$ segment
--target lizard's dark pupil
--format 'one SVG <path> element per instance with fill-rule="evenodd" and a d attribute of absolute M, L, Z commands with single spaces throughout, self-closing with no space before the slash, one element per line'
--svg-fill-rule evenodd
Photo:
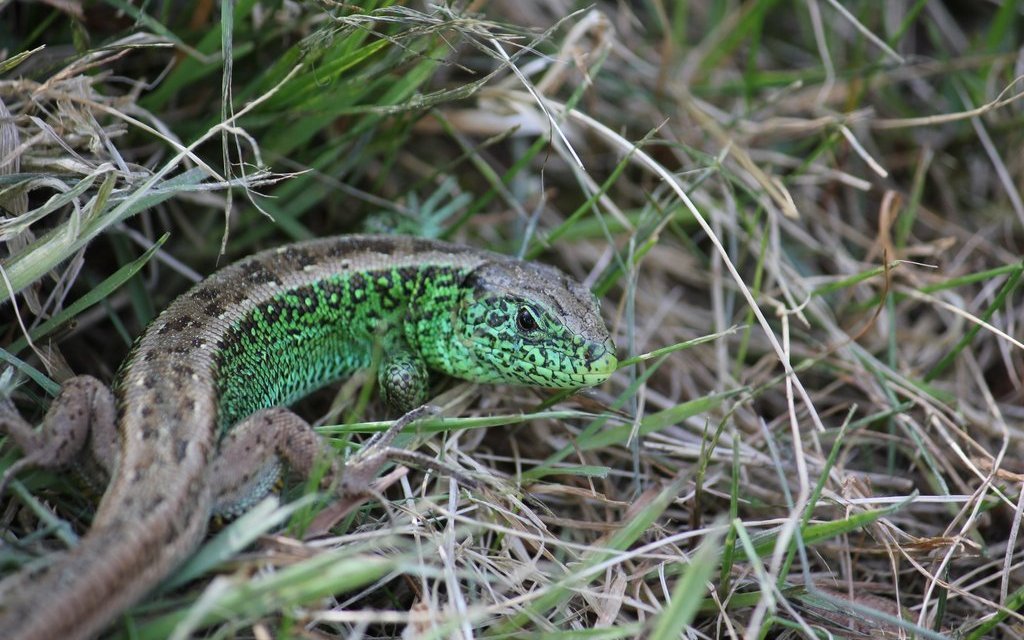
<path fill-rule="evenodd" d="M 517 327 L 520 331 L 528 333 L 538 329 L 537 321 L 529 309 L 525 307 L 521 307 L 517 313 L 516 319 Z"/>

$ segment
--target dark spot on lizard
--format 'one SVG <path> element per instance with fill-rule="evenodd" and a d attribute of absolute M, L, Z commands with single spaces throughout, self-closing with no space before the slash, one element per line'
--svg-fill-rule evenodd
<path fill-rule="evenodd" d="M 319 301 L 315 290 L 311 287 L 302 287 L 294 292 L 300 301 L 300 306 L 301 310 L 307 313 L 312 313 L 316 311 L 319 306 Z"/>
<path fill-rule="evenodd" d="M 357 273 L 353 273 L 349 279 L 350 290 L 364 290 L 366 286 L 366 282 L 365 279 L 361 273 L 355 272 Z"/>
<path fill-rule="evenodd" d="M 253 260 L 244 264 L 242 268 L 242 273 L 244 278 L 253 284 L 260 284 L 277 283 L 278 281 L 274 272 L 266 267 L 260 260 Z"/>
<path fill-rule="evenodd" d="M 222 290 L 219 297 L 220 301 L 228 307 L 234 306 L 243 302 L 246 298 L 248 288 L 247 290 L 243 283 L 237 283 L 237 281 L 232 281 L 232 284 L 238 284 L 243 285 Z"/>
<path fill-rule="evenodd" d="M 326 279 L 320 283 L 320 287 L 325 296 L 329 299 L 332 294 L 336 294 L 340 296 L 343 292 L 343 288 L 340 282 L 335 279 Z"/>
<path fill-rule="evenodd" d="M 397 249 L 395 241 L 390 239 L 369 237 L 371 238 L 363 238 L 355 248 L 384 255 L 391 256 Z"/>
<path fill-rule="evenodd" d="M 218 300 L 212 300 L 203 308 L 203 312 L 209 317 L 216 317 L 223 313 L 225 310 L 223 303 Z"/>
<path fill-rule="evenodd" d="M 299 267 L 302 268 L 316 263 L 316 259 L 314 255 L 304 248 L 293 246 L 289 246 L 284 252 L 284 257 Z"/>
<path fill-rule="evenodd" d="M 190 315 L 186 314 L 182 314 L 171 318 L 165 322 L 163 326 L 158 330 L 158 334 L 162 335 L 171 332 L 179 332 L 191 326 L 194 321 Z"/>
<path fill-rule="evenodd" d="M 352 247 L 349 243 L 341 242 L 333 242 L 328 244 L 325 253 L 329 257 L 334 258 L 338 258 L 350 253 L 352 251 Z"/>
<path fill-rule="evenodd" d="M 187 454 L 187 450 L 189 441 L 183 438 L 176 441 L 175 446 L 175 452 L 176 460 L 179 464 L 183 462 Z"/>
<path fill-rule="evenodd" d="M 195 289 L 192 293 L 192 297 L 197 300 L 206 301 L 210 301 L 217 300 L 221 294 L 215 289 L 213 287 L 203 286 Z"/>
<path fill-rule="evenodd" d="M 420 270 L 414 267 L 404 267 L 398 270 L 398 275 L 402 284 L 407 292 L 411 293 L 416 289 L 419 281 Z"/>
<path fill-rule="evenodd" d="M 165 546 L 170 546 L 177 542 L 180 534 L 180 525 L 172 519 L 168 524 L 168 528 L 165 532 L 164 541 Z"/>
<path fill-rule="evenodd" d="M 437 275 L 437 268 L 433 266 L 426 266 L 417 270 L 422 277 L 425 281 L 432 282 L 436 279 Z"/>
<path fill-rule="evenodd" d="M 273 324 L 279 321 L 282 315 L 282 309 L 281 305 L 274 303 L 269 303 L 260 309 L 261 312 L 268 323 Z"/>

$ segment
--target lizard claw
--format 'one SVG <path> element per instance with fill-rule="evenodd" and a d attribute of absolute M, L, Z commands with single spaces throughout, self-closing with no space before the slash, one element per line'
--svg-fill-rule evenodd
<path fill-rule="evenodd" d="M 366 442 L 362 451 L 355 457 L 357 458 L 363 455 L 372 455 L 378 451 L 389 447 L 397 436 L 409 426 L 425 418 L 441 415 L 441 408 L 436 405 L 424 404 L 407 412 L 393 422 L 385 431 L 377 433 Z"/>

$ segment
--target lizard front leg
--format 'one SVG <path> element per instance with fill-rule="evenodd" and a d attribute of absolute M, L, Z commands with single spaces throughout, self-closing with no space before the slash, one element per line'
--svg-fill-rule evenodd
<path fill-rule="evenodd" d="M 328 467 L 322 482 L 322 489 L 333 488 L 333 492 L 349 507 L 353 507 L 374 494 L 371 484 L 384 463 L 391 459 L 409 461 L 433 468 L 440 466 L 434 460 L 407 451 L 397 450 L 390 447 L 396 435 L 413 422 L 437 412 L 437 408 L 426 406 L 407 412 L 386 430 L 370 439 L 362 450 L 343 463 L 333 448 L 301 417 L 286 408 L 273 408 L 259 411 L 232 428 L 221 443 L 220 450 L 211 467 L 210 483 L 215 499 L 214 512 L 219 515 L 237 516 L 244 512 L 271 489 L 281 461 L 303 477 L 309 477 L 319 465 L 327 461 Z"/>
<path fill-rule="evenodd" d="M 23 470 L 31 467 L 55 469 L 77 464 L 81 466 L 85 476 L 105 475 L 109 478 L 118 456 L 115 399 L 109 388 L 94 377 L 82 375 L 67 380 L 47 412 L 41 429 L 36 429 L 20 416 L 9 398 L 0 401 L 0 431 L 8 434 L 25 454 L 9 468 L 0 480 L 0 495 L 10 480 Z M 85 459 L 80 454 L 87 450 L 90 455 Z"/>
<path fill-rule="evenodd" d="M 383 400 L 393 409 L 406 413 L 423 404 L 428 399 L 429 372 L 426 364 L 421 356 L 410 348 L 404 338 L 396 337 L 384 341 L 384 349 L 378 371 L 378 382 Z"/>
<path fill-rule="evenodd" d="M 209 481 L 214 497 L 214 514 L 233 517 L 243 514 L 269 491 L 277 478 L 280 465 L 283 461 L 294 471 L 305 478 L 311 475 L 318 465 L 327 462 L 330 466 L 323 480 L 329 484 L 341 469 L 336 452 L 314 430 L 309 423 L 288 409 L 278 407 L 259 411 L 232 427 L 221 443 L 218 453 L 212 462 Z"/>
<path fill-rule="evenodd" d="M 368 497 L 375 497 L 387 506 L 382 496 L 374 489 L 373 482 L 381 466 L 387 461 L 397 462 L 432 470 L 455 479 L 463 486 L 480 489 L 481 485 L 458 469 L 445 463 L 412 450 L 393 448 L 391 445 L 398 434 L 411 424 L 424 418 L 436 415 L 440 412 L 438 407 L 431 405 L 423 405 L 404 414 L 384 431 L 378 433 L 365 443 L 364 447 L 346 461 L 344 470 L 336 489 L 340 501 L 321 512 L 310 525 L 310 532 L 325 532 Z"/>

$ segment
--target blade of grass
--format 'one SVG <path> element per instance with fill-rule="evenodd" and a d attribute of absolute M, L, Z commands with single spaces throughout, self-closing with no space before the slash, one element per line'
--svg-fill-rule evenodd
<path fill-rule="evenodd" d="M 674 586 L 670 603 L 654 620 L 654 628 L 650 636 L 651 640 L 674 640 L 686 635 L 686 630 L 693 621 L 703 602 L 708 588 L 708 582 L 718 565 L 721 552 L 721 537 L 726 528 L 719 524 L 705 537 L 688 564 L 684 573 Z"/>
<path fill-rule="evenodd" d="M 618 553 L 633 545 L 676 498 L 683 488 L 685 480 L 677 478 L 670 483 L 647 505 L 641 509 L 612 534 L 602 548 L 589 551 L 579 563 L 566 576 L 543 589 L 534 600 L 490 630 L 486 637 L 501 637 L 507 634 L 515 634 L 531 620 L 545 617 L 551 610 L 564 604 L 577 590 L 586 586 L 604 570 L 604 565 Z"/>
<path fill-rule="evenodd" d="M 204 175 L 200 169 L 193 169 L 166 181 L 154 176 L 133 192 L 102 213 L 92 216 L 77 230 L 69 223 L 54 228 L 16 255 L 4 260 L 2 264 L 8 275 L 12 289 L 0 292 L 0 303 L 7 301 L 13 293 L 17 293 L 67 259 L 105 229 L 140 211 L 154 206 L 187 188 L 197 186 Z"/>
<path fill-rule="evenodd" d="M 971 344 L 981 329 L 980 323 L 971 323 L 965 334 L 947 354 L 924 375 L 924 382 L 931 382 L 945 370 L 969 344 Z M 1015 271 L 1011 273 L 990 304 L 979 317 L 982 322 L 988 322 L 997 309 L 1001 308 L 1014 293 L 1024 272 L 1024 263 Z"/>
<path fill-rule="evenodd" d="M 899 502 L 884 508 L 863 511 L 843 519 L 800 527 L 800 536 L 801 544 L 808 545 L 831 539 L 867 526 L 883 518 L 899 511 L 912 502 L 917 495 L 916 490 L 910 496 Z M 757 555 L 764 557 L 773 553 L 775 545 L 776 537 L 774 533 L 768 533 L 756 537 L 753 548 Z M 790 543 L 790 548 L 795 548 L 797 544 L 796 536 Z"/>
<path fill-rule="evenodd" d="M 153 620 L 139 625 L 134 635 L 137 640 L 165 640 L 173 634 L 187 634 L 219 622 L 229 622 L 236 626 L 244 621 L 264 617 L 270 613 L 308 604 L 328 596 L 353 590 L 378 580 L 399 565 L 399 561 L 369 554 L 360 554 L 349 547 L 335 551 L 322 553 L 277 571 L 252 578 L 241 576 L 195 604 L 195 609 L 183 609 L 160 616 Z"/>
<path fill-rule="evenodd" d="M 267 497 L 229 525 L 208 541 L 183 565 L 155 589 L 155 593 L 166 593 L 204 574 L 238 554 L 263 535 L 275 529 L 284 523 L 298 510 L 318 500 L 316 494 L 308 494 L 282 507 L 276 496 Z"/>
<path fill-rule="evenodd" d="M 166 233 L 138 258 L 127 264 L 82 296 L 53 316 L 30 331 L 30 337 L 34 342 L 70 321 L 87 309 L 104 300 L 143 268 L 171 235 Z M 27 341 L 23 336 L 9 346 L 10 353 L 18 353 L 28 345 Z"/>

